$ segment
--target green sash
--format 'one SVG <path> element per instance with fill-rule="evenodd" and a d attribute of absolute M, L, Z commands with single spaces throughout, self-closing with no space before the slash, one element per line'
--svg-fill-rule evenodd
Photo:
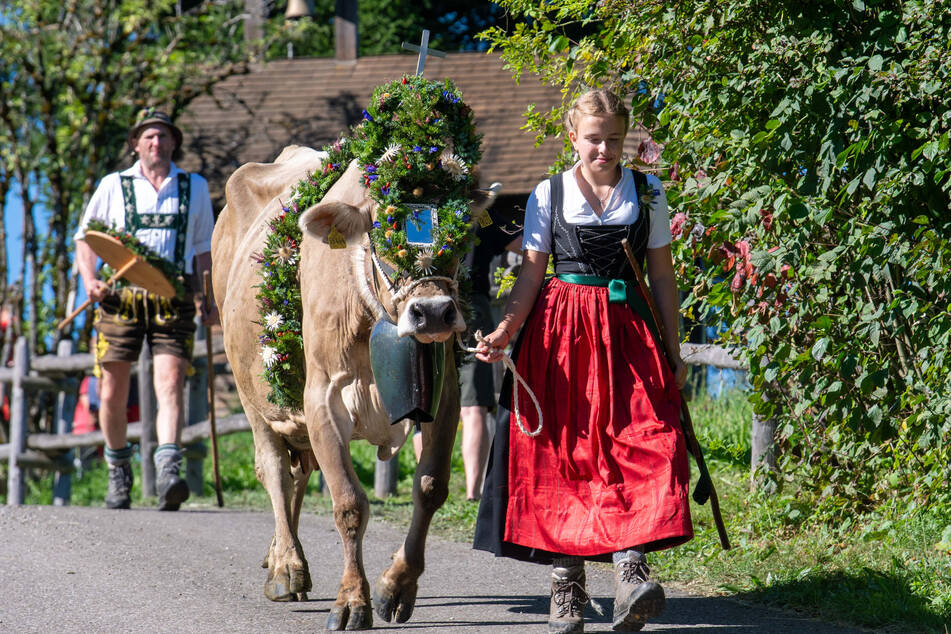
<path fill-rule="evenodd" d="M 660 345 L 659 331 L 646 301 L 634 280 L 612 279 L 592 275 L 574 274 L 562 274 L 557 276 L 559 280 L 568 283 L 608 288 L 608 300 L 612 303 L 625 303 L 644 320 L 655 339 L 656 344 Z"/>

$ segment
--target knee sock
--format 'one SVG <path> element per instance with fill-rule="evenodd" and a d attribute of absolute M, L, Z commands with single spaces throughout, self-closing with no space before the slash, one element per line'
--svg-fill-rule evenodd
<path fill-rule="evenodd" d="M 154 454 L 156 457 L 167 452 L 175 454 L 181 453 L 180 447 L 175 443 L 166 443 L 158 446 L 155 450 Z"/>
<path fill-rule="evenodd" d="M 107 464 L 112 465 L 121 465 L 130 461 L 132 454 L 132 445 L 127 443 L 124 448 L 116 450 L 106 447 L 104 453 Z"/>
<path fill-rule="evenodd" d="M 552 575 L 563 579 L 567 577 L 579 567 L 583 569 L 584 563 L 584 558 L 573 556 L 562 556 L 553 558 L 553 566 Z"/>
<path fill-rule="evenodd" d="M 635 549 L 627 549 L 613 553 L 612 560 L 615 566 L 621 561 L 628 560 L 636 561 L 644 556 L 642 551 Z"/>

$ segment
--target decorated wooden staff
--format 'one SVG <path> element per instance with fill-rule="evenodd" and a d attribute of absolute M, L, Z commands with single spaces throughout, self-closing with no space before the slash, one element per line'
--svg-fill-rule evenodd
<path fill-rule="evenodd" d="M 96 254 L 100 258 L 116 271 L 106 283 L 111 286 L 122 278 L 157 295 L 168 298 L 176 297 L 176 289 L 161 271 L 152 265 L 142 256 L 137 254 L 117 238 L 100 231 L 87 230 L 83 239 Z M 57 326 L 61 330 L 92 303 L 92 298 L 88 299 Z"/>
<path fill-rule="evenodd" d="M 205 340 L 206 340 L 208 390 L 210 435 L 212 447 L 212 461 L 216 494 L 218 507 L 223 507 L 222 485 L 220 477 L 216 425 L 215 399 L 213 350 L 211 332 L 211 326 L 206 326 Z M 203 274 L 203 288 L 206 313 L 211 308 L 211 288 L 210 271 L 205 270 Z"/>
<path fill-rule="evenodd" d="M 693 496 L 696 501 L 701 504 L 709 497 L 713 517 L 723 549 L 727 550 L 731 547 L 719 507 L 718 497 L 708 470 L 698 441 L 695 432 L 685 397 L 681 393 L 681 422 L 688 447 L 696 462 L 701 476 Z M 658 310 L 644 278 L 642 271 L 626 238 L 621 241 L 624 251 L 634 271 L 640 289 L 648 305 L 659 335 L 661 346 L 669 363 L 673 370 L 673 363 L 665 343 L 667 336 Z"/>

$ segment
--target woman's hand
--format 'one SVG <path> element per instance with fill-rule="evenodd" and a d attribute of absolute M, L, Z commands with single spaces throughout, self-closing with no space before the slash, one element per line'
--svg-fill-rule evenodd
<path fill-rule="evenodd" d="M 488 363 L 495 363 L 502 359 L 505 347 L 508 343 L 510 338 L 509 333 L 501 324 L 497 329 L 482 339 L 484 340 L 477 342 L 475 357 L 479 360 Z"/>

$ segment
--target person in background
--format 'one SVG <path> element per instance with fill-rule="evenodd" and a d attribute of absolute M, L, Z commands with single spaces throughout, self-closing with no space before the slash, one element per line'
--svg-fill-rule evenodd
<path fill-rule="evenodd" d="M 477 359 L 495 363 L 523 324 L 513 352 L 518 372 L 541 402 L 541 421 L 523 387 L 517 385 L 520 417 L 515 421 L 511 376 L 503 387 L 492 452 L 473 547 L 505 556 L 552 565 L 549 632 L 583 632 L 583 609 L 587 599 L 584 560 L 613 562 L 615 570 L 614 631 L 637 631 L 664 609 L 665 595 L 660 585 L 651 580 L 645 553 L 685 543 L 693 534 L 688 501 L 689 476 L 685 438 L 680 425 L 680 393 L 688 372 L 680 357 L 677 290 L 670 248 L 671 234 L 666 200 L 659 180 L 619 166 L 630 117 L 622 101 L 611 92 L 596 89 L 579 97 L 566 114 L 565 128 L 579 160 L 571 169 L 537 185 L 527 204 L 521 269 L 499 325 L 478 345 Z M 652 331 L 653 321 L 620 241 L 626 238 L 642 267 L 646 261 L 650 288 L 669 338 L 666 346 L 673 370 Z M 556 277 L 545 279 L 550 254 Z"/>
<path fill-rule="evenodd" d="M 202 274 L 211 268 L 210 246 L 214 219 L 206 180 L 199 175 L 183 172 L 173 161 L 182 144 L 182 132 L 163 111 L 143 109 L 127 134 L 128 147 L 138 158 L 130 168 L 104 176 L 86 207 L 76 235 L 78 267 L 89 298 L 99 303 L 94 324 L 98 333 L 95 355 L 100 381 L 100 403 L 99 422 L 106 440 L 105 457 L 109 467 L 109 484 L 105 500 L 107 508 L 130 508 L 133 478 L 131 464 L 132 447 L 127 441 L 127 411 L 131 366 L 138 358 L 143 340 L 147 340 L 153 353 L 155 394 L 158 405 L 156 428 L 159 444 L 154 455 L 159 510 L 176 511 L 189 495 L 187 483 L 179 475 L 182 459 L 180 444 L 184 381 L 191 357 L 195 326 L 196 303 L 200 304 L 205 325 L 218 323 L 217 309 L 212 298 L 206 303 L 200 293 Z M 134 285 L 112 289 L 98 275 L 96 254 L 83 239 L 90 221 L 98 221 L 132 235 L 158 255 L 176 266 L 188 283 L 185 298 L 164 299 Z"/>

